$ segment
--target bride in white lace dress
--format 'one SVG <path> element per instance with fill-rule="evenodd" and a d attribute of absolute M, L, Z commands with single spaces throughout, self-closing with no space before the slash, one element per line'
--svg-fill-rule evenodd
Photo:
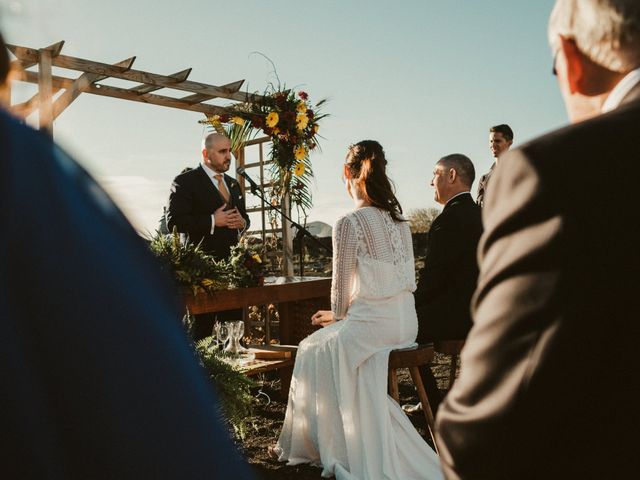
<path fill-rule="evenodd" d="M 333 248 L 332 311 L 317 311 L 311 322 L 325 327 L 301 341 L 298 350 L 283 429 L 273 452 L 290 465 L 309 463 L 322 466 L 322 476 L 343 479 L 373 480 L 378 479 L 442 479 L 438 457 L 417 432 L 397 403 L 387 393 L 388 356 L 391 350 L 414 345 L 418 327 L 412 292 L 416 289 L 410 228 L 400 215 L 401 210 L 385 172 L 386 161 L 382 147 L 376 141 L 364 141 L 350 147 L 344 168 L 347 190 L 355 202 L 357 209 L 337 220 L 333 232 Z"/>

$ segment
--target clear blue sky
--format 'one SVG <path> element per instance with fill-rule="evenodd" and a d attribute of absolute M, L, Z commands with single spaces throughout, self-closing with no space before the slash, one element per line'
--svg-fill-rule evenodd
<path fill-rule="evenodd" d="M 7 42 L 39 48 L 65 39 L 64 54 L 105 62 L 114 62 L 136 55 L 134 68 L 168 74 L 193 66 L 191 80 L 218 85 L 245 78 L 245 89 L 261 91 L 271 79 L 268 62 L 250 52 L 260 51 L 274 61 L 281 81 L 309 92 L 312 101 L 329 98 L 325 111 L 331 114 L 321 127 L 323 152 L 312 155 L 315 172 L 314 205 L 309 219 L 330 222 L 352 207 L 339 176 L 347 145 L 366 138 L 379 140 L 387 151 L 390 172 L 404 210 L 436 206 L 429 183 L 434 163 L 446 153 L 466 153 L 475 163 L 478 178 L 493 162 L 488 150 L 488 127 L 498 123 L 509 123 L 515 131 L 516 145 L 568 122 L 551 68 L 551 58 L 546 39 L 547 20 L 554 0 L 529 2 L 461 0 L 381 1 L 282 1 L 150 0 L 2 0 L 2 28 Z M 197 165 L 203 129 L 197 122 L 201 114 L 83 94 L 55 122 L 55 137 L 112 192 L 123 209 L 141 230 L 154 230 L 172 178 L 184 167 Z M 16 101 L 31 96 L 30 85 L 15 89 Z"/>

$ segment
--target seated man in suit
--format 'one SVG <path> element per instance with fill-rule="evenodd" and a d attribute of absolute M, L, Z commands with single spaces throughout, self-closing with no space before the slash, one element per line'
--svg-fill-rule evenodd
<path fill-rule="evenodd" d="M 507 153 L 493 175 L 483 213 L 486 231 L 479 245 L 480 275 L 472 307 L 474 323 L 462 352 L 462 374 L 440 408 L 436 426 L 443 468 L 448 479 L 604 479 L 633 478 L 640 470 L 637 439 L 631 437 L 640 423 L 638 406 L 640 387 L 638 346 L 640 309 L 640 210 L 636 207 L 640 174 L 640 6 L 637 0 L 557 0 L 549 22 L 549 40 L 557 79 L 572 125 L 545 135 Z"/>
<path fill-rule="evenodd" d="M 231 247 L 237 244 L 240 236 L 249 226 L 249 218 L 246 212 L 244 197 L 237 181 L 225 173 L 229 170 L 231 159 L 231 142 L 226 136 L 217 133 L 213 133 L 204 138 L 202 152 L 202 162 L 197 168 L 185 171 L 176 177 L 172 184 L 166 216 L 169 231 L 176 227 L 178 232 L 187 234 L 191 242 L 200 243 L 204 251 L 217 259 L 225 259 L 229 257 Z M 193 332 L 194 339 L 201 339 L 211 334 L 214 316 L 207 314 L 196 316 Z M 238 320 L 243 316 L 241 311 L 220 312 L 217 316 L 221 319 Z"/>
<path fill-rule="evenodd" d="M 474 201 L 470 193 L 470 189 L 475 177 L 475 169 L 470 159 L 462 154 L 451 154 L 440 159 L 435 166 L 431 183 L 435 190 L 435 201 L 444 206 L 442 213 L 433 221 L 428 237 L 425 263 L 419 274 L 417 289 L 414 294 L 419 324 L 418 343 L 427 343 L 438 340 L 464 340 L 471 326 L 470 301 L 476 285 L 478 270 L 476 259 L 477 244 L 482 233 L 481 209 Z M 429 367 L 423 367 L 421 374 L 434 414 L 441 400 L 434 376 Z M 411 412 L 420 407 L 403 406 L 405 411 Z"/>

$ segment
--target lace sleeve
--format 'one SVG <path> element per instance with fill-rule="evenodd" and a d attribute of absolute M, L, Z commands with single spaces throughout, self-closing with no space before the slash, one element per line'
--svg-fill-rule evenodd
<path fill-rule="evenodd" d="M 357 253 L 357 236 L 355 228 L 348 217 L 341 217 L 336 223 L 333 230 L 333 267 L 331 293 L 331 308 L 336 319 L 341 319 L 345 317 L 350 301 L 353 284 L 355 277 Z"/>

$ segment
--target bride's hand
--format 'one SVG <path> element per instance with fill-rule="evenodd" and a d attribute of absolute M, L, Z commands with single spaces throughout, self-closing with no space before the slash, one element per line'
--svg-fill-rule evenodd
<path fill-rule="evenodd" d="M 320 310 L 311 317 L 311 321 L 312 325 L 319 325 L 325 327 L 336 322 L 333 312 L 329 310 Z"/>

